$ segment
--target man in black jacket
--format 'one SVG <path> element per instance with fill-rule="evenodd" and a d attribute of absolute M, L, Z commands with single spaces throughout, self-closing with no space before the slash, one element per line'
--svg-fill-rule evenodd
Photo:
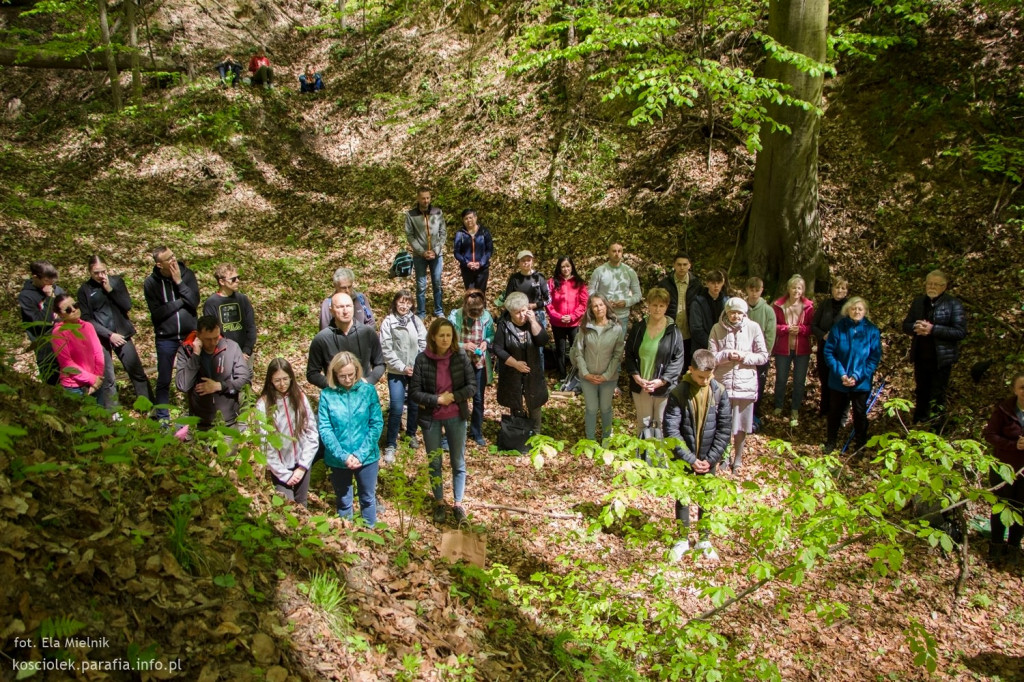
<path fill-rule="evenodd" d="M 122 277 L 109 274 L 107 266 L 98 256 L 92 256 L 89 268 L 91 277 L 78 290 L 77 297 L 82 319 L 92 323 L 108 356 L 112 351 L 119 358 L 133 385 L 137 396 L 146 398 L 152 402 L 154 398 L 150 384 L 132 339 L 137 331 L 129 318 L 132 301 Z"/>
<path fill-rule="evenodd" d="M 702 283 L 699 277 L 692 272 L 692 262 L 688 254 L 680 253 L 675 256 L 673 263 L 673 272 L 660 281 L 657 286 L 668 291 L 670 296 L 670 300 L 666 315 L 675 322 L 683 337 L 685 349 L 684 354 L 684 366 L 688 367 L 694 350 L 691 337 L 688 312 L 692 305 L 694 299 L 702 288 Z"/>
<path fill-rule="evenodd" d="M 155 393 L 155 404 L 164 405 L 169 403 L 172 374 L 179 345 L 196 327 L 197 313 L 199 302 L 199 288 L 194 274 L 183 262 L 176 259 L 172 250 L 165 246 L 158 246 L 151 251 L 155 266 L 144 284 L 144 294 L 155 331 L 155 338 L 158 366 L 158 374 Z M 170 418 L 168 408 L 158 408 L 154 416 L 162 421 Z"/>
<path fill-rule="evenodd" d="M 59 378 L 58 366 L 50 341 L 54 323 L 58 320 L 54 304 L 55 297 L 66 293 L 56 282 L 58 278 L 57 270 L 50 261 L 41 260 L 31 263 L 30 268 L 31 277 L 24 282 L 23 288 L 18 297 L 22 323 L 35 354 L 40 377 L 44 382 L 52 386 L 57 385 Z"/>
<path fill-rule="evenodd" d="M 325 372 L 334 356 L 343 351 L 348 351 L 354 354 L 362 364 L 364 381 L 374 385 L 383 375 L 385 368 L 385 362 L 379 338 L 373 327 L 361 324 L 354 319 L 354 304 L 352 299 L 347 293 L 335 293 L 332 298 L 332 313 L 334 318 L 329 326 L 318 333 L 311 342 L 308 356 L 306 377 L 310 383 L 322 389 L 328 386 Z"/>
<path fill-rule="evenodd" d="M 730 441 L 732 424 L 731 405 L 725 387 L 713 379 L 716 362 L 714 353 L 706 349 L 698 349 L 694 353 L 689 370 L 670 394 L 664 417 L 664 437 L 679 439 L 683 444 L 674 449 L 674 459 L 686 461 L 697 475 L 714 475 Z M 684 533 L 688 533 L 690 522 L 689 504 L 676 501 L 676 519 L 682 522 Z M 705 556 L 713 559 L 717 557 L 705 530 L 701 530 L 695 549 L 702 550 Z M 688 536 L 674 545 L 670 553 L 671 561 L 679 561 L 690 548 Z M 698 521 L 704 517 L 705 510 L 698 505 Z"/>
<path fill-rule="evenodd" d="M 948 278 L 941 270 L 934 270 L 927 275 L 925 282 L 925 294 L 915 298 L 903 323 L 903 332 L 912 336 L 911 355 L 913 360 L 916 385 L 914 423 L 925 422 L 932 418 L 933 414 L 944 409 L 946 393 L 953 365 L 959 357 L 959 344 L 967 335 L 966 320 L 962 303 L 957 299 L 945 293 L 948 286 Z"/>

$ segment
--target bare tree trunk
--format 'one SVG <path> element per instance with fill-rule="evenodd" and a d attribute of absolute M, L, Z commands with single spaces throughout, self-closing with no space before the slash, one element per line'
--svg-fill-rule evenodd
<path fill-rule="evenodd" d="M 40 50 L 25 54 L 15 49 L 0 48 L 0 66 L 11 67 L 19 67 L 39 69 L 67 69 L 97 71 L 107 70 L 108 66 L 92 60 L 90 53 L 70 58 Z M 188 70 L 186 65 L 162 60 L 152 59 L 152 65 L 143 70 L 148 71 L 184 72 Z M 115 56 L 116 68 L 120 71 L 131 69 L 130 56 L 122 53 Z"/>
<path fill-rule="evenodd" d="M 136 0 L 125 0 L 124 4 L 128 23 L 129 43 L 131 50 L 130 56 L 132 75 L 132 100 L 135 105 L 140 105 L 142 100 L 142 85 L 138 38 L 137 15 Z"/>
<path fill-rule="evenodd" d="M 337 0 L 337 10 L 339 17 L 339 27 L 340 31 L 344 31 L 345 27 L 345 0 Z"/>
<path fill-rule="evenodd" d="M 792 106 L 771 104 L 767 107 L 769 116 L 791 128 L 791 135 L 780 131 L 769 132 L 762 138 L 763 146 L 756 160 L 753 194 L 746 239 L 746 252 L 749 272 L 772 282 L 779 282 L 798 272 L 807 279 L 808 291 L 812 293 L 816 277 L 825 274 L 818 206 L 817 146 L 819 119 L 815 113 Z M 780 43 L 819 62 L 825 61 L 829 0 L 770 0 L 768 33 Z M 770 59 L 766 66 L 766 76 L 791 86 L 790 94 L 818 107 L 821 101 L 823 77 L 810 75 L 792 66 Z"/>
<path fill-rule="evenodd" d="M 119 112 L 122 108 L 122 100 L 116 59 L 111 45 L 110 32 L 107 13 L 107 0 L 97 0 L 99 12 L 99 22 L 110 81 L 112 95 L 115 111 Z"/>

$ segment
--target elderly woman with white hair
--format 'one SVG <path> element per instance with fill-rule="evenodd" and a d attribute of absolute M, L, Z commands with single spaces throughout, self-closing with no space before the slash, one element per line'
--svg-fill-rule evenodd
<path fill-rule="evenodd" d="M 767 363 L 769 355 L 761 326 L 747 317 L 748 305 L 742 298 L 734 297 L 726 302 L 718 323 L 712 328 L 709 339 L 710 350 L 715 354 L 716 364 L 714 375 L 716 380 L 724 386 L 728 394 L 732 412 L 732 460 L 724 465 L 736 473 L 741 469 L 744 442 L 747 434 L 754 431 L 754 406 L 758 397 L 758 384 L 757 367 Z"/>
<path fill-rule="evenodd" d="M 369 300 L 363 292 L 354 291 L 355 276 L 351 268 L 339 267 L 333 274 L 334 292 L 322 302 L 320 314 L 320 330 L 327 328 L 331 323 L 333 316 L 331 310 L 331 301 L 334 294 L 345 293 L 352 297 L 354 305 L 354 319 L 361 324 L 374 326 L 374 318 Z"/>
<path fill-rule="evenodd" d="M 825 344 L 823 353 L 829 368 L 828 389 L 830 393 L 825 452 L 830 452 L 835 449 L 842 418 L 849 404 L 853 404 L 854 444 L 858 450 L 867 443 L 867 400 L 871 390 L 874 374 L 881 360 L 882 352 L 880 330 L 867 318 L 868 304 L 863 298 L 855 296 L 848 299 L 841 309 L 839 318 L 832 327 Z"/>
<path fill-rule="evenodd" d="M 499 405 L 509 408 L 515 414 L 527 413 L 533 424 L 533 431 L 538 434 L 541 428 L 542 406 L 549 400 L 542 361 L 543 348 L 548 341 L 547 331 L 538 321 L 536 311 L 530 308 L 530 301 L 525 293 L 514 291 L 506 297 L 504 304 L 506 311 L 497 322 L 492 350 L 498 366 L 497 398 Z"/>

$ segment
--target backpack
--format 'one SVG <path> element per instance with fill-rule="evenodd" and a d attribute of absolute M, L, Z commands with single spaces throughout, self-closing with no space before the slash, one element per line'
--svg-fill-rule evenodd
<path fill-rule="evenodd" d="M 413 257 L 409 252 L 403 249 L 394 257 L 393 262 L 389 271 L 389 277 L 394 278 L 407 277 L 411 275 L 413 267 Z"/>

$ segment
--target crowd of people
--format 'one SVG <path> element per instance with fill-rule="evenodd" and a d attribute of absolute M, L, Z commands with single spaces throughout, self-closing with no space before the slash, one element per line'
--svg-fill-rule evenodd
<path fill-rule="evenodd" d="M 810 357 L 815 346 L 821 389 L 819 412 L 827 418 L 825 452 L 846 446 L 839 439 L 852 404 L 852 445 L 861 449 L 868 440 L 868 403 L 882 355 L 881 335 L 862 296 L 849 296 L 850 283 L 834 278 L 829 298 L 817 307 L 799 273 L 789 278 L 783 295 L 768 303 L 761 279 L 752 276 L 735 292 L 720 269 L 697 277 L 689 254 L 676 254 L 669 274 L 645 293 L 619 242 L 609 245 L 607 260 L 585 278 L 570 255 L 558 257 L 552 278 L 537 271 L 535 254 L 527 248 L 516 253 L 515 269 L 497 298 L 500 315 L 488 309 L 489 270 L 494 256 L 493 238 L 474 210 L 462 211 L 460 228 L 449 245 L 444 211 L 433 204 L 431 190 L 421 188 L 403 223 L 416 289 L 397 288 L 380 323 L 366 294 L 355 289 L 355 273 L 344 266 L 333 273 L 333 292 L 320 304 L 320 330 L 309 344 L 305 379 L 321 391 L 316 411 L 300 388 L 290 362 L 278 357 L 267 366 L 257 407 L 282 437 L 280 447 L 267 446 L 268 471 L 279 492 L 305 505 L 312 461 L 321 456 L 331 471 L 339 516 L 353 517 L 353 489 L 358 490 L 360 515 L 369 524 L 375 523 L 377 466 L 394 463 L 399 446 L 419 447 L 418 432 L 428 453 L 438 523 L 448 518 L 441 473 L 446 452 L 451 471 L 452 515 L 456 523 L 465 520 L 466 443 L 484 446 L 484 394 L 496 376 L 496 402 L 535 433 L 543 432 L 543 408 L 549 397 L 546 371 L 577 374 L 584 404 L 585 438 L 599 441 L 611 435 L 614 401 L 623 369 L 633 404 L 636 435 L 679 439 L 674 454 L 700 475 L 742 471 L 745 436 L 760 429 L 767 371 L 772 357 L 775 365 L 774 415 L 798 426 Z M 254 306 L 240 290 L 239 269 L 227 262 L 212 271 L 219 288 L 202 303 L 195 274 L 165 245 L 151 250 L 154 266 L 142 289 L 155 333 L 157 372 L 155 388 L 150 384 L 133 343 L 132 300 L 122 278 L 112 274 L 99 256 L 88 261 L 90 277 L 73 297 L 57 285 L 57 269 L 47 261 L 33 262 L 18 301 L 42 379 L 114 409 L 118 403 L 112 357 L 120 359 L 137 395 L 151 399 L 156 419 L 167 421 L 172 377 L 202 431 L 238 420 L 241 391 L 254 380 L 253 354 L 258 338 Z M 926 276 L 924 293 L 912 301 L 902 329 L 911 338 L 916 388 L 915 423 L 927 423 L 943 410 L 950 373 L 967 330 L 962 303 L 947 292 L 948 277 L 937 269 Z M 1001 459 L 1018 469 L 1024 461 L 1024 375 L 1014 379 L 1015 398 L 1000 406 L 986 432 Z M 464 287 L 459 305 L 445 314 L 441 277 L 444 254 L 452 246 Z M 387 428 L 375 386 L 386 374 L 388 399 Z M 1024 506 L 1024 490 L 1019 481 L 1004 492 L 1012 505 Z M 690 505 L 678 504 L 676 517 L 689 528 Z M 1009 546 L 1020 546 L 1021 527 L 1010 528 Z M 690 549 L 687 536 L 672 549 L 676 558 Z M 631 310 L 644 300 L 647 314 L 630 321 Z M 701 535 L 696 548 L 713 555 L 708 537 Z M 433 317 L 427 316 L 428 273 Z M 544 353 L 553 337 L 553 363 Z"/>

